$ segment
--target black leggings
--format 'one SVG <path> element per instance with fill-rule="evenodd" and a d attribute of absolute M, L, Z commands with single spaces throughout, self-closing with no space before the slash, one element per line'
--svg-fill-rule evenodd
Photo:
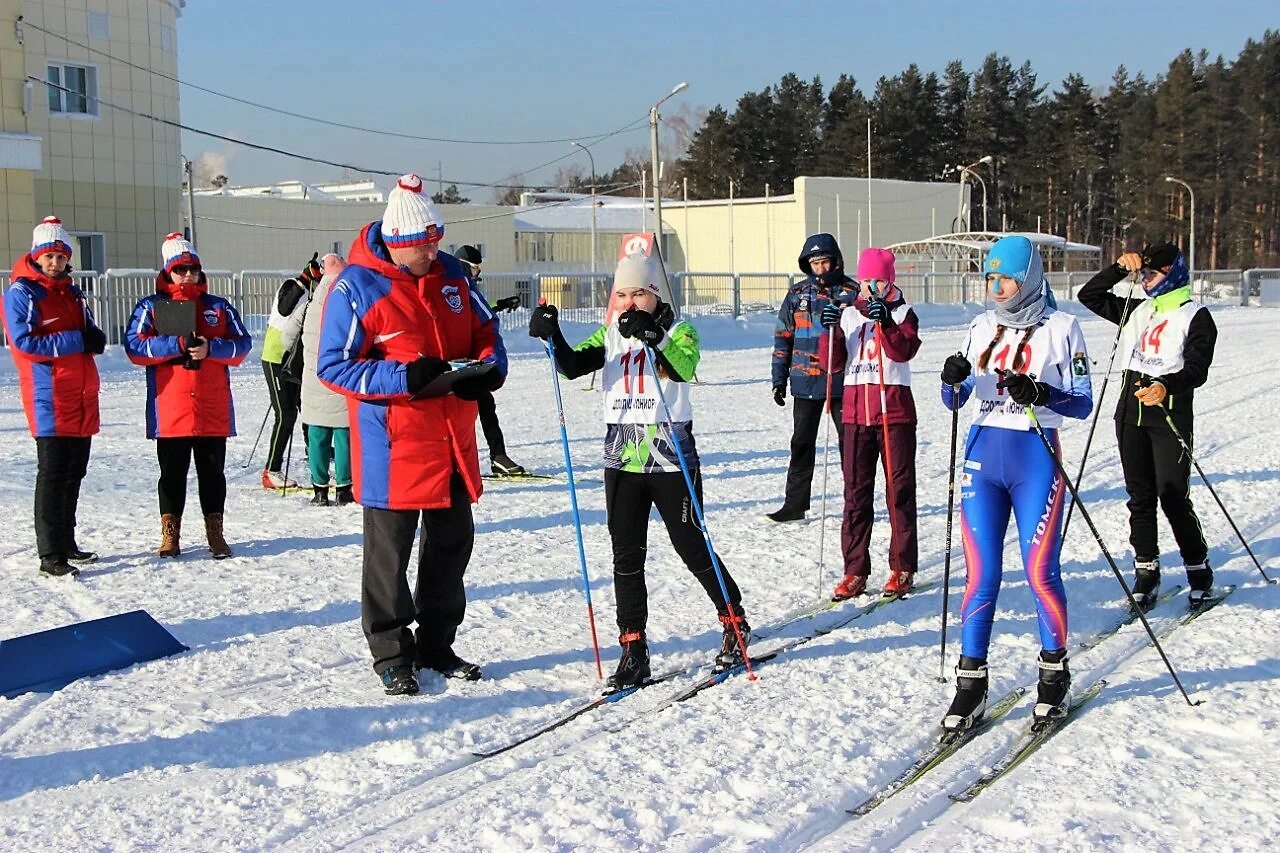
<path fill-rule="evenodd" d="M 645 567 L 650 508 L 655 505 L 666 526 L 675 551 L 702 586 L 720 614 L 727 612 L 705 539 L 692 510 L 686 485 L 680 472 L 636 473 L 605 469 L 605 489 L 608 525 L 614 554 L 614 576 L 618 628 L 623 632 L 646 629 L 648 615 Z M 740 614 L 741 593 L 729 572 L 720 561 L 729 598 L 735 612 Z M 693 471 L 692 476 L 699 504 L 702 500 L 700 471 Z"/>
<path fill-rule="evenodd" d="M 262 365 L 268 387 L 274 420 L 267 451 L 266 471 L 281 472 L 285 454 L 293 433 L 300 407 L 301 385 L 283 377 L 281 364 L 263 361 Z"/>
<path fill-rule="evenodd" d="M 225 463 L 226 437 L 185 437 L 181 438 L 160 438 L 156 440 L 157 457 L 160 465 L 160 476 L 158 484 L 160 514 L 182 515 L 185 508 L 188 470 L 193 457 L 195 461 L 201 509 L 204 515 L 224 512 L 226 494 Z"/>
<path fill-rule="evenodd" d="M 1158 503 L 1170 525 L 1184 565 L 1191 566 L 1202 564 L 1207 556 L 1207 544 L 1190 497 L 1190 460 L 1173 433 L 1166 428 L 1117 423 L 1117 436 L 1126 489 L 1129 495 L 1130 539 L 1136 561 L 1151 561 L 1160 556 L 1156 509 Z M 1183 437 L 1191 447 L 1194 437 L 1187 432 Z"/>

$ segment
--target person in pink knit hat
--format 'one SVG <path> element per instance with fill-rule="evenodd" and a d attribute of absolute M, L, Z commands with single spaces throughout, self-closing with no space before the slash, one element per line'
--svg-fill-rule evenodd
<path fill-rule="evenodd" d="M 844 380 L 843 410 L 845 499 L 841 530 L 844 577 L 831 596 L 838 601 L 864 594 L 871 569 L 869 549 L 874 511 L 873 502 L 877 463 L 884 459 L 891 537 L 888 558 L 890 574 L 883 591 L 886 596 L 910 593 L 918 563 L 915 457 L 917 417 L 911 388 L 909 363 L 921 346 L 916 315 L 897 286 L 893 252 L 873 246 L 861 252 L 855 274 L 861 289 L 851 306 L 833 302 L 824 308 L 821 319 L 825 330 L 818 347 L 821 368 Z M 827 365 L 828 335 L 835 335 L 831 365 Z"/>

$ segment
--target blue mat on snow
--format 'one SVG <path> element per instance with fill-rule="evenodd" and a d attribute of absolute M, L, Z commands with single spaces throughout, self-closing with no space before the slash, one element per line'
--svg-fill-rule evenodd
<path fill-rule="evenodd" d="M 146 612 L 138 610 L 0 641 L 0 693 L 8 699 L 28 692 L 57 690 L 80 678 L 97 675 L 189 650 Z"/>

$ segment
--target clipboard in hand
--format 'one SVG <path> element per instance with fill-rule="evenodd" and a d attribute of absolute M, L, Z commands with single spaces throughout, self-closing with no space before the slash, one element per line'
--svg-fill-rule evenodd
<path fill-rule="evenodd" d="M 197 302 L 193 300 L 162 299 L 153 303 L 154 317 L 154 327 L 157 334 L 181 337 L 196 333 Z"/>
<path fill-rule="evenodd" d="M 494 363 L 474 360 L 453 360 L 449 362 L 451 369 L 438 376 L 410 398 L 414 400 L 444 396 L 452 392 L 453 385 L 459 381 L 484 375 L 494 369 Z"/>

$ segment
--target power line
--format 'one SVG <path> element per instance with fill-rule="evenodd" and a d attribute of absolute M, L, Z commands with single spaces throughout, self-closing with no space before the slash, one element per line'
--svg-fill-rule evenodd
<path fill-rule="evenodd" d="M 259 109 L 332 127 L 410 140 L 457 144 L 484 145 L 525 145 L 565 143 L 577 140 L 588 139 L 598 142 L 611 137 L 620 131 L 577 135 L 564 138 L 532 140 L 490 140 L 456 139 L 418 135 L 365 127 L 338 122 L 263 104 L 221 92 L 188 82 L 158 70 L 136 64 L 75 40 L 63 34 L 50 31 L 19 16 L 14 24 L 30 28 L 85 50 L 105 57 L 116 63 L 146 72 L 189 88 Z"/>

